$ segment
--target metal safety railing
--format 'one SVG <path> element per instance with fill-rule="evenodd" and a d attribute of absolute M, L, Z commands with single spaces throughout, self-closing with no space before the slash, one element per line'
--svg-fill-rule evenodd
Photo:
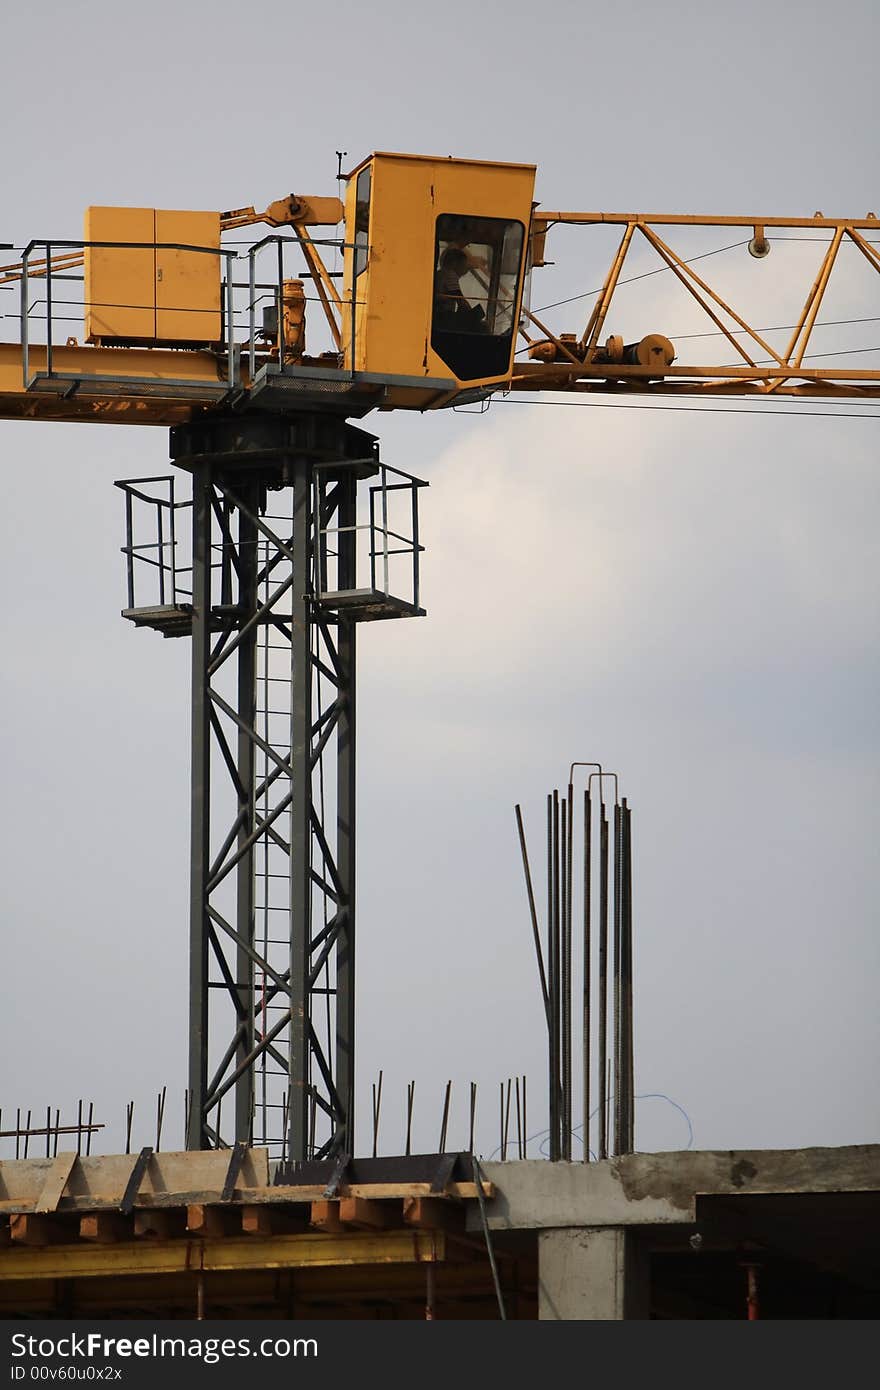
<path fill-rule="evenodd" d="M 167 475 L 131 480 L 119 480 L 114 484 L 125 494 L 125 543 L 120 552 L 126 557 L 126 582 L 127 608 L 179 606 L 192 601 L 192 564 L 180 564 L 177 517 L 180 510 L 192 510 L 192 499 L 180 501 L 175 494 L 175 476 Z M 151 603 L 144 603 L 144 582 L 148 575 L 152 581 L 150 591 Z M 151 539 L 139 542 L 135 540 L 136 534 L 142 534 L 145 523 Z"/>
<path fill-rule="evenodd" d="M 375 591 L 390 596 L 390 562 L 392 556 L 410 555 L 412 568 L 412 600 L 414 608 L 419 606 L 420 567 L 419 557 L 424 548 L 419 542 L 418 511 L 418 490 L 428 484 L 383 463 L 380 467 L 380 482 L 369 489 L 370 570 L 371 586 Z M 390 493 L 403 493 L 409 495 L 411 535 L 406 536 L 392 529 L 389 523 L 389 497 Z M 388 473 L 405 480 L 399 483 L 388 484 Z M 376 570 L 381 559 L 381 584 Z M 376 520 L 377 505 L 380 511 L 381 525 Z M 400 542 L 396 547 L 389 542 Z"/>
<path fill-rule="evenodd" d="M 306 300 L 320 304 L 336 351 L 341 355 L 344 349 L 347 360 L 353 366 L 357 300 L 355 280 L 346 299 L 332 282 L 343 278 L 342 271 L 327 269 L 311 249 L 330 248 L 341 253 L 355 248 L 343 238 L 314 238 L 299 234 L 293 236 L 271 233 L 248 248 L 248 264 L 247 339 L 250 380 L 254 379 L 257 369 L 258 343 L 268 335 L 265 311 L 269 311 L 273 326 L 278 365 L 282 368 L 290 355 L 282 330 L 284 282 L 290 274 L 285 258 L 290 250 L 298 251 L 306 262 L 306 269 L 298 268 L 293 272 L 294 277 L 310 280 L 314 290 L 314 295 L 306 295 Z M 265 267 L 267 256 L 272 265 L 272 278 L 257 278 L 257 260 Z M 349 337 L 348 343 L 342 342 L 346 330 Z"/>
<path fill-rule="evenodd" d="M 91 249 L 134 251 L 140 250 L 185 252 L 223 258 L 226 273 L 222 278 L 222 341 L 227 357 L 225 389 L 232 391 L 240 385 L 240 356 L 235 341 L 235 323 L 233 262 L 239 257 L 236 251 L 174 242 L 131 242 L 71 240 L 32 240 L 22 250 L 20 278 L 20 334 L 23 389 L 32 390 L 42 381 L 68 382 L 72 374 L 55 372 L 54 354 L 57 345 L 54 327 L 56 302 L 85 311 L 90 307 L 86 299 L 59 300 L 54 287 L 61 281 L 84 282 L 84 276 L 74 273 L 82 265 L 85 252 Z M 45 310 L 39 316 L 46 324 L 45 342 L 36 343 L 32 330 L 34 309 Z M 81 382 L 108 382 L 115 379 L 111 373 L 92 372 L 76 375 L 75 380 Z M 45 367 L 32 370 L 32 349 L 38 346 L 45 351 Z M 192 387 L 195 381 L 162 379 L 162 389 Z M 31 281 L 45 285 L 45 293 L 39 300 L 32 300 Z M 176 305 L 168 306 L 175 312 L 203 312 L 203 306 Z M 155 309 L 155 303 L 118 306 L 128 309 Z M 140 379 L 133 375 L 125 380 L 134 384 Z M 65 315 L 70 322 L 75 316 Z"/>
<path fill-rule="evenodd" d="M 419 540 L 418 493 L 428 482 L 371 458 L 362 462 L 373 464 L 379 480 L 368 488 L 368 518 L 347 523 L 322 524 L 320 507 L 315 508 L 314 552 L 321 560 L 315 567 L 315 597 L 317 601 L 331 600 L 341 591 L 333 561 L 338 563 L 342 536 L 354 535 L 356 549 L 361 551 L 354 569 L 369 567 L 369 588 L 364 597 L 390 600 L 418 612 L 420 602 L 420 557 L 425 548 Z"/>
<path fill-rule="evenodd" d="M 19 324 L 23 388 L 77 392 L 82 385 L 119 383 L 150 388 L 143 394 L 156 394 L 169 389 L 181 397 L 203 392 L 207 383 L 187 376 L 180 380 L 114 369 L 71 372 L 67 364 L 59 364 L 58 347 L 79 347 L 78 334 L 91 309 L 110 308 L 136 314 L 140 311 L 201 315 L 207 313 L 205 304 L 138 302 L 90 303 L 86 293 L 85 262 L 90 251 L 127 252 L 174 252 L 222 258 L 219 338 L 204 345 L 225 359 L 223 378 L 215 384 L 219 397 L 254 380 L 261 366 L 269 361 L 283 369 L 302 355 L 285 337 L 285 286 L 297 279 L 304 281 L 303 304 L 314 306 L 318 313 L 309 312 L 309 335 L 316 345 L 311 355 L 353 362 L 357 301 L 356 282 L 347 293 L 342 290 L 342 255 L 351 247 L 342 237 L 312 238 L 298 231 L 294 235 L 270 234 L 246 248 L 201 246 L 179 242 L 128 242 L 96 240 L 34 239 L 22 249 L 16 265 L 0 267 L 0 288 L 18 289 L 18 312 L 1 316 Z M 129 347 L 162 346 L 161 334 L 121 339 L 114 332 L 105 343 Z M 320 255 L 329 249 L 339 254 L 325 265 Z M 246 274 L 241 276 L 241 262 L 246 261 Z"/>

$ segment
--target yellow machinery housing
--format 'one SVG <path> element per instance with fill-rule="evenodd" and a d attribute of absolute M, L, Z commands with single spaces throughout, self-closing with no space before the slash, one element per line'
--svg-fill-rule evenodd
<path fill-rule="evenodd" d="M 220 245 L 221 220 L 220 213 L 142 208 L 90 207 L 85 214 L 84 283 L 86 341 L 96 344 L 214 345 L 221 339 L 221 268 Z"/>

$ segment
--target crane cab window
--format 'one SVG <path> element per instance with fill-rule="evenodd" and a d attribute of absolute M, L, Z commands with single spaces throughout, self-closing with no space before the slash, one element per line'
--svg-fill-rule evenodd
<path fill-rule="evenodd" d="M 371 168 L 368 166 L 362 170 L 358 176 L 356 187 L 355 223 L 354 234 L 354 271 L 355 277 L 359 276 L 366 267 L 368 258 L 368 242 L 371 190 Z"/>
<path fill-rule="evenodd" d="M 434 283 L 431 334 L 431 346 L 460 380 L 474 380 L 501 375 L 509 371 L 513 337 L 515 332 L 524 235 L 521 222 L 443 214 L 437 220 L 434 265 Z"/>

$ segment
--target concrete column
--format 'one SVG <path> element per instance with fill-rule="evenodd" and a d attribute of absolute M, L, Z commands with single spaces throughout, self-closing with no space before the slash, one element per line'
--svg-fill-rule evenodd
<path fill-rule="evenodd" d="M 620 1320 L 649 1317 L 649 1277 L 647 1253 L 632 1231 L 619 1227 L 571 1228 L 540 1230 L 538 1238 L 539 1264 L 538 1272 L 539 1318 L 543 1320 Z"/>

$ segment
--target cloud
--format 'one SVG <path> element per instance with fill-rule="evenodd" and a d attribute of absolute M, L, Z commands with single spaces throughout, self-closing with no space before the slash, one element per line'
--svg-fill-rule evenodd
<path fill-rule="evenodd" d="M 810 686 L 819 698 L 845 673 L 856 682 L 877 676 L 874 637 L 880 616 L 871 517 L 878 489 L 868 423 L 784 419 L 765 423 L 691 415 L 510 405 L 499 407 L 435 464 L 430 491 L 423 497 L 424 590 L 431 617 L 400 634 L 394 625 L 361 646 L 367 680 L 394 655 L 393 678 L 405 705 L 450 745 L 492 705 L 499 726 L 528 723 L 538 689 L 550 705 L 566 693 L 627 703 L 636 690 L 662 710 L 677 706 L 698 724 L 709 706 L 772 704 L 775 693 Z"/>

